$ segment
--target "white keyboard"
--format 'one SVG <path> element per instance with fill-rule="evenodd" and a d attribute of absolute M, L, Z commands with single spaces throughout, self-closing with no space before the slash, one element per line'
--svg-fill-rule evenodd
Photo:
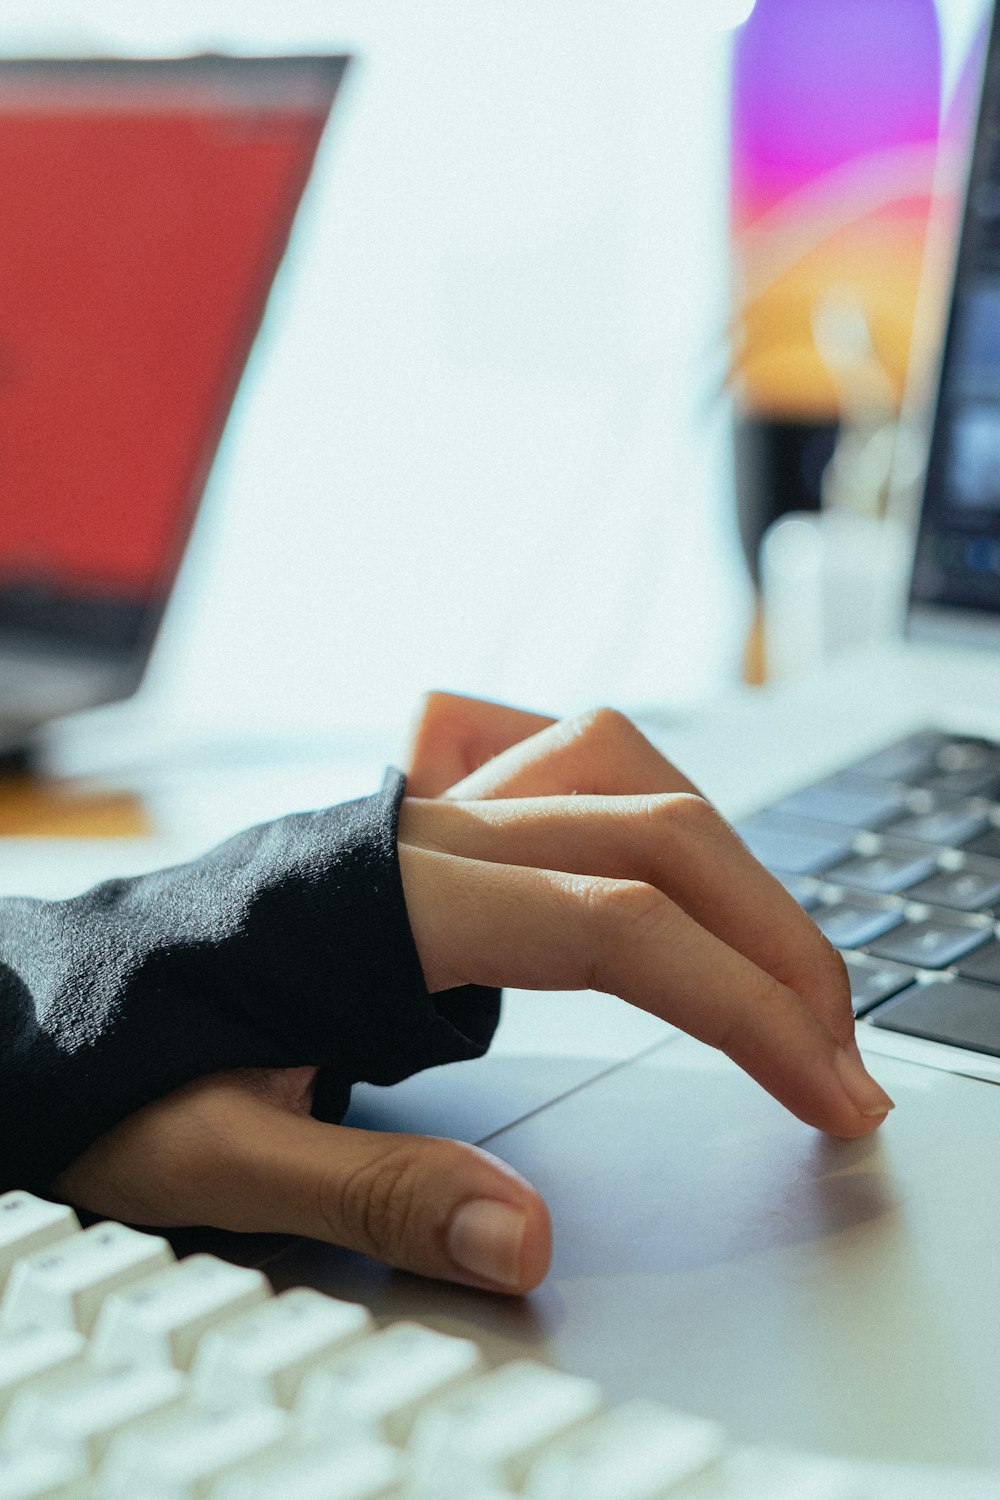
<path fill-rule="evenodd" d="M 719 1424 L 640 1399 L 608 1409 L 597 1384 L 524 1359 L 488 1370 L 476 1343 L 402 1321 L 379 1329 L 366 1309 L 301 1287 L 275 1296 L 262 1274 L 201 1253 L 177 1262 L 165 1240 L 110 1222 L 82 1230 L 72 1211 L 19 1191 L 0 1196 L 0 1500 L 512 1500 L 891 1500 L 1000 1500 L 1000 1475 L 848 1463 L 794 1452 L 732 1445 Z"/>

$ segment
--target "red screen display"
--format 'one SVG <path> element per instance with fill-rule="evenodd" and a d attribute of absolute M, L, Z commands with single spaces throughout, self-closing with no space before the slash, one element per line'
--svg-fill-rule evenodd
<path fill-rule="evenodd" d="M 127 99 L 110 84 L 96 91 L 85 78 L 77 104 L 64 78 L 50 101 L 0 88 L 0 494 L 0 587 L 141 601 L 167 591 L 329 109 L 254 100 L 252 87 L 231 98 L 165 77 L 130 84 Z"/>

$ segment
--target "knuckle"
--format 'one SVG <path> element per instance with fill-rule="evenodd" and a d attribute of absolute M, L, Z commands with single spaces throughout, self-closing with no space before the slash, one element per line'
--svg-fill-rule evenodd
<path fill-rule="evenodd" d="M 426 720 L 452 717 L 455 713 L 458 700 L 455 695 L 439 689 L 430 689 L 424 693 L 418 702 L 417 709 L 418 716 Z"/>
<path fill-rule="evenodd" d="M 621 970 L 623 956 L 643 946 L 650 930 L 660 923 L 665 899 L 654 887 L 643 882 L 608 878 L 589 881 L 583 891 L 585 910 L 585 926 L 589 933 L 588 952 L 588 987 L 600 990 L 615 989 L 615 978 Z"/>
<path fill-rule="evenodd" d="M 707 1044 L 739 1065 L 743 1064 L 747 1049 L 747 1028 L 738 1017 L 732 1014 L 717 1016 L 710 1024 L 702 1038 Z"/>
<path fill-rule="evenodd" d="M 839 1039 L 846 1040 L 854 1032 L 854 1017 L 849 974 L 844 959 L 827 937 L 816 929 L 820 941 L 817 950 L 814 974 L 823 989 L 832 997 L 835 1008 L 834 1025 Z"/>
<path fill-rule="evenodd" d="M 582 737 L 595 738 L 603 740 L 617 741 L 634 736 L 638 733 L 632 721 L 622 711 L 606 706 L 601 706 L 590 710 L 579 716 L 574 722 L 577 733 Z"/>
<path fill-rule="evenodd" d="M 679 829 L 692 836 L 701 838 L 717 834 L 726 827 L 725 821 L 712 804 L 696 793 L 680 792 L 671 792 L 648 799 L 648 810 L 650 817 L 675 831 Z"/>
<path fill-rule="evenodd" d="M 345 1175 L 333 1171 L 320 1182 L 320 1206 L 321 1218 L 330 1228 L 332 1238 L 379 1259 L 394 1260 L 411 1240 L 414 1220 L 420 1200 L 418 1152 L 412 1143 L 393 1143 L 385 1151 L 361 1164 Z"/>
<path fill-rule="evenodd" d="M 752 1008 L 741 1006 L 726 1006 L 711 1013 L 701 1034 L 702 1040 L 741 1066 L 746 1066 L 752 1054 L 760 1051 L 760 1037 L 778 1033 L 781 1010 L 781 998 L 785 990 L 780 981 L 765 978 L 765 981 L 754 994 Z"/>

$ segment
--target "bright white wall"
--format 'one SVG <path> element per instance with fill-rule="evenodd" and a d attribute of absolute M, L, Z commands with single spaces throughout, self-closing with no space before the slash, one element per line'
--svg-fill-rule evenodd
<path fill-rule="evenodd" d="M 705 0 L 335 0 L 3 0 L 0 47 L 130 50 L 347 48 L 361 56 L 338 107 L 218 466 L 149 685 L 166 704 L 252 722 L 382 727 L 399 724 L 425 686 L 446 686 L 565 711 L 592 701 L 684 703 L 713 691 L 734 675 L 746 622 L 747 589 L 735 547 L 726 406 L 720 395 L 726 314 L 725 165 L 727 36 L 706 24 L 712 0 Z M 740 0 L 716 0 L 736 15 Z"/>

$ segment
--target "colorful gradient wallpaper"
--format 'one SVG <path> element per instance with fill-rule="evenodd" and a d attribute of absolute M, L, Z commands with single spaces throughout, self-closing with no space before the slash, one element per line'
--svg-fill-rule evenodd
<path fill-rule="evenodd" d="M 817 310 L 833 301 L 863 314 L 872 348 L 897 402 L 901 399 L 913 339 L 914 319 L 931 207 L 944 223 L 940 266 L 931 265 L 932 304 L 943 299 L 946 266 L 974 115 L 986 23 L 984 17 L 943 108 L 941 25 L 935 0 L 759 0 L 735 41 L 732 111 L 731 204 L 735 265 L 734 361 L 738 400 L 745 411 L 774 419 L 818 422 L 837 417 L 838 383 L 814 336 Z M 915 359 L 930 361 L 939 326 L 933 316 L 919 321 L 927 342 L 913 347 Z"/>

